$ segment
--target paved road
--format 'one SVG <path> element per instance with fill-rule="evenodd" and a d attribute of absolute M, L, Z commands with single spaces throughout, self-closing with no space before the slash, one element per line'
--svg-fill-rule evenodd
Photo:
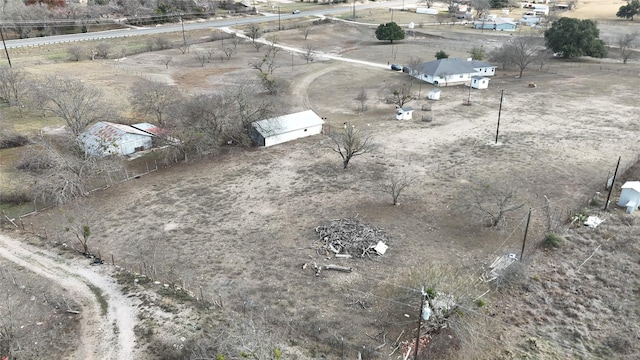
<path fill-rule="evenodd" d="M 157 34 L 182 31 L 182 23 L 175 24 L 167 24 L 159 26 L 121 29 L 97 32 L 62 35 L 24 39 L 18 39 L 5 41 L 7 48 L 14 48 L 28 46 L 34 46 L 65 42 L 71 42 L 133 36 Z M 264 14 L 255 17 L 193 22 L 184 22 L 184 29 L 186 31 L 213 28 L 229 27 L 254 23 L 272 22 L 278 20 L 282 21 L 294 18 L 309 16 L 323 16 L 344 13 L 353 11 L 353 7 L 349 6 L 336 6 L 331 8 L 317 10 L 305 11 L 298 14 Z M 396 7 L 403 3 L 406 8 L 417 1 L 413 0 L 411 1 L 398 1 L 370 3 L 356 6 L 356 12 L 371 8 L 382 7 Z"/>

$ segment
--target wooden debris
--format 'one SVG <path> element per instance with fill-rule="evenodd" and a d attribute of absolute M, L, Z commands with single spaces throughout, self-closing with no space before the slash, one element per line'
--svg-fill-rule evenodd
<path fill-rule="evenodd" d="M 328 255 L 332 254 L 338 257 L 347 257 L 349 256 L 362 258 L 380 254 L 375 249 L 379 242 L 388 243 L 388 238 L 381 228 L 378 228 L 362 222 L 356 219 L 343 218 L 333 220 L 327 224 L 316 227 L 315 231 L 318 232 L 320 245 L 317 249 L 317 253 L 321 255 Z"/>
<path fill-rule="evenodd" d="M 332 270 L 344 272 L 352 272 L 352 268 L 348 267 L 331 264 L 329 264 L 323 266 L 325 270 Z"/>

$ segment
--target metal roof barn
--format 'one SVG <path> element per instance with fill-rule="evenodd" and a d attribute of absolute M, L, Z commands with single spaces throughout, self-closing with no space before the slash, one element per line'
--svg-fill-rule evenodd
<path fill-rule="evenodd" d="M 267 147 L 308 136 L 320 134 L 324 123 L 320 116 L 311 110 L 299 112 L 253 122 L 252 140 L 258 145 Z"/>
<path fill-rule="evenodd" d="M 104 121 L 100 121 L 93 125 L 78 137 L 86 152 L 95 156 L 104 156 L 114 154 L 125 155 L 129 155 L 138 151 L 150 149 L 152 146 L 152 134 L 135 128 L 128 125 L 112 123 Z"/>

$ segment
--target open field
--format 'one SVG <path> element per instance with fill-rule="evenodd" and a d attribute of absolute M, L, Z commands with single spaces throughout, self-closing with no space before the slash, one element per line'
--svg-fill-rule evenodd
<path fill-rule="evenodd" d="M 182 337 L 215 336 L 220 330 L 251 320 L 288 359 L 357 358 L 357 353 L 376 348 L 377 358 L 395 358 L 393 339 L 409 340 L 413 335 L 420 296 L 406 296 L 416 272 L 441 267 L 466 279 L 453 292 L 483 294 L 487 306 L 462 309 L 471 332 L 459 337 L 446 331 L 434 336 L 431 358 L 635 358 L 640 351 L 636 341 L 639 335 L 637 217 L 614 208 L 599 228 L 562 230 L 566 245 L 555 251 L 542 251 L 537 247 L 547 230 L 544 212 L 545 196 L 551 201 L 554 213 L 566 220 L 569 211 L 604 202 L 603 185 L 621 155 L 626 169 L 637 157 L 637 64 L 553 61 L 540 72 L 530 68 L 520 80 L 515 70 L 499 71 L 486 91 L 446 86 L 438 103 L 424 99 L 432 85 L 414 82 L 405 74 L 371 66 L 318 58 L 312 63 L 283 51 L 275 75 L 283 89 L 278 99 L 283 113 L 312 109 L 326 119 L 328 127 L 339 128 L 345 121 L 373 132 L 380 150 L 356 158 L 346 171 L 323 135 L 263 149 L 226 149 L 221 155 L 195 163 L 181 163 L 93 194 L 71 206 L 45 211 L 29 218 L 37 228 L 48 228 L 50 243 L 72 242 L 63 227 L 66 218 L 86 216 L 91 220 L 93 248 L 108 259 L 112 253 L 117 265 L 141 272 L 151 264 L 160 279 L 182 285 L 216 306 L 198 310 L 165 299 L 161 311 L 141 306 L 139 345 L 165 343 L 165 359 L 179 351 Z M 48 61 L 27 69 L 32 74 L 58 73 L 77 77 L 103 88 L 112 102 L 126 111 L 130 87 L 139 77 L 170 83 L 191 94 L 218 91 L 257 78 L 247 63 L 262 56 L 249 43 L 239 44 L 234 57 L 199 65 L 192 53 L 210 48 L 220 56 L 222 43 L 195 44 L 185 56 L 176 49 L 134 55 L 123 59 L 73 64 Z M 429 61 L 439 49 L 462 58 L 473 45 L 496 47 L 510 34 L 478 33 L 459 26 L 418 29 L 416 36 L 390 46 L 374 40 L 373 28 L 335 22 L 316 26 L 306 42 L 300 28 L 277 32 L 278 44 L 299 48 L 311 43 L 319 53 L 376 63 L 408 63 L 413 57 Z M 384 229 L 390 239 L 388 253 L 373 259 L 330 259 L 314 251 L 315 227 L 332 219 L 355 217 Z M 502 230 L 488 230 L 472 220 L 465 194 L 480 181 L 515 189 L 528 205 L 511 217 Z M 496 256 L 520 252 L 528 207 L 533 208 L 524 268 L 514 286 L 496 289 L 476 281 Z M 423 103 L 433 106 L 431 112 L 417 110 L 412 121 L 393 121 L 394 106 L 383 101 L 389 92 L 407 84 L 419 98 L 408 105 L 421 110 Z M 404 172 L 415 179 L 395 207 L 380 189 L 391 175 Z M 324 272 L 318 277 L 302 264 L 309 263 L 334 263 L 355 268 L 351 273 Z M 356 97 L 361 88 L 369 92 L 368 111 L 358 114 Z M 498 143 L 494 143 L 501 89 L 505 92 Z M 174 57 L 168 69 L 158 60 L 163 56 Z M 135 285 L 131 287 L 143 299 L 146 295 Z M 433 116 L 433 121 L 421 121 L 422 116 Z M 472 106 L 462 105 L 470 97 Z"/>

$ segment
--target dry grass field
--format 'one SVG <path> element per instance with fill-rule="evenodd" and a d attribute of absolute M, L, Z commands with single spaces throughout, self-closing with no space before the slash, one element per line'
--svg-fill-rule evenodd
<path fill-rule="evenodd" d="M 550 62 L 541 72 L 532 67 L 518 80 L 516 70 L 499 71 L 485 91 L 458 86 L 442 88 L 441 101 L 424 100 L 432 85 L 414 82 L 405 74 L 371 66 L 318 57 L 313 63 L 283 50 L 275 76 L 281 85 L 281 114 L 313 108 L 334 129 L 346 122 L 371 131 L 379 145 L 378 151 L 355 158 L 347 170 L 342 170 L 339 156 L 330 150 L 327 136 L 321 135 L 268 148 L 226 148 L 220 155 L 192 163 L 180 163 L 93 194 L 71 206 L 44 211 L 28 218 L 39 228 L 48 228 L 49 244 L 71 242 L 60 219 L 88 217 L 93 231 L 92 247 L 108 260 L 112 254 L 118 266 L 142 273 L 151 266 L 162 281 L 183 287 L 207 301 L 204 309 L 177 297 L 158 298 L 132 282 L 127 289 L 142 300 L 137 331 L 140 358 L 175 358 L 192 339 L 221 336 L 229 328 L 244 333 L 246 346 L 257 338 L 265 345 L 283 350 L 282 359 L 356 359 L 359 351 L 366 358 L 398 358 L 395 340 L 408 341 L 414 336 L 420 297 L 406 289 L 450 279 L 448 290 L 455 295 L 482 296 L 483 305 L 464 307 L 458 327 L 432 335 L 428 358 L 566 359 L 638 358 L 640 330 L 638 220 L 615 206 L 615 190 L 610 212 L 599 212 L 606 198 L 603 187 L 619 155 L 626 170 L 637 158 L 637 82 L 640 69 L 635 61 L 623 67 L 617 59 Z M 72 64 L 45 59 L 26 68 L 31 74 L 64 73 L 104 88 L 110 100 L 126 113 L 130 86 L 140 78 L 172 83 L 187 93 L 213 93 L 258 77 L 247 63 L 262 56 L 248 43 L 239 44 L 232 59 L 216 59 L 201 66 L 192 54 L 208 48 L 221 55 L 220 42 L 193 44 L 188 55 L 174 49 L 134 55 L 123 59 Z M 376 41 L 371 26 L 334 22 L 316 26 L 306 41 L 300 28 L 276 32 L 278 44 L 301 48 L 310 43 L 319 53 L 380 64 L 405 64 L 415 58 L 431 60 L 438 49 L 462 58 L 476 44 L 492 50 L 511 35 L 473 32 L 461 26 L 419 27 L 415 36 L 392 45 Z M 333 219 L 354 217 L 383 229 L 389 237 L 389 252 L 373 259 L 333 259 L 315 252 L 316 227 Z M 499 231 L 486 228 L 474 222 L 466 194 L 481 182 L 512 189 L 527 203 Z M 563 225 L 559 231 L 566 241 L 558 250 L 542 250 L 539 246 L 547 230 L 545 196 L 557 217 L 567 221 L 570 212 L 585 207 L 606 220 L 596 229 Z M 498 288 L 477 280 L 497 256 L 520 252 L 528 207 L 533 208 L 524 262 L 514 265 L 512 277 Z M 393 121 L 394 106 L 383 101 L 390 92 L 408 84 L 418 99 L 409 104 L 417 109 L 411 122 Z M 381 190 L 384 183 L 400 172 L 415 178 L 395 207 Z M 350 273 L 324 272 L 318 277 L 304 263 L 347 265 L 355 270 Z M 369 95 L 367 112 L 358 113 L 356 96 L 364 88 Z M 498 143 L 494 142 L 501 90 L 504 94 Z M 433 269 L 442 269 L 438 279 L 419 277 L 421 273 L 433 274 Z M 158 60 L 165 55 L 174 58 L 168 69 Z M 372 22 L 383 13 L 369 13 Z M 423 105 L 431 105 L 431 111 L 421 111 Z M 462 105 L 470 95 L 471 106 Z"/>

